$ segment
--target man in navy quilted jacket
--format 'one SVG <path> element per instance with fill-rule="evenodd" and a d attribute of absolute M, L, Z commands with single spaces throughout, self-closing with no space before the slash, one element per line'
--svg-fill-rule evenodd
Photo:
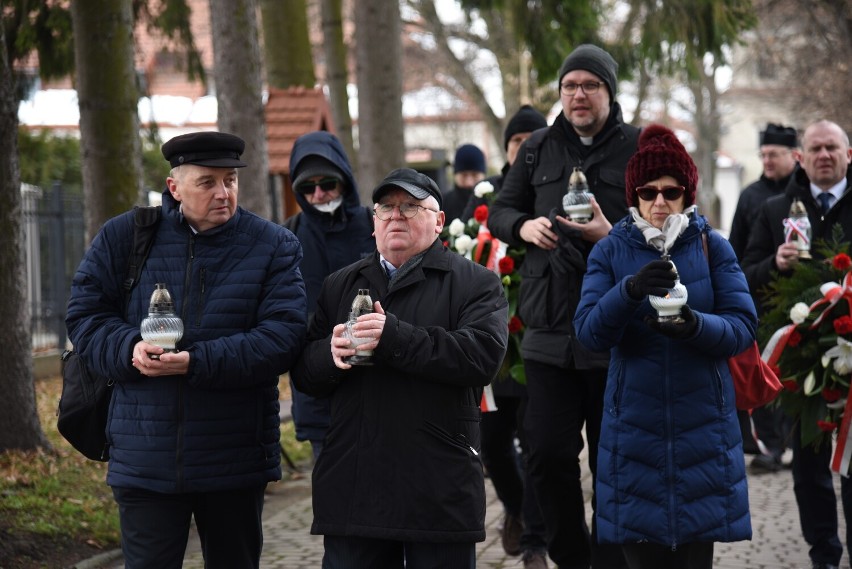
<path fill-rule="evenodd" d="M 299 267 L 303 252 L 294 234 L 237 206 L 238 176 L 245 141 L 233 135 L 216 132 L 198 132 L 175 137 L 161 147 L 172 168 L 162 199 L 162 214 L 149 256 L 124 308 L 123 281 L 133 239 L 134 212 L 128 212 L 107 221 L 87 251 L 73 279 L 66 322 L 72 343 L 90 369 L 115 381 L 108 418 L 109 467 L 107 479 L 119 507 L 123 553 L 126 568 L 181 568 L 193 515 L 200 536 L 207 568 L 258 567 L 262 546 L 261 514 L 266 483 L 280 479 L 278 379 L 289 369 L 302 348 L 306 331 L 306 295 Z M 176 312 L 185 329 L 174 353 L 142 340 L 139 323 L 147 316 L 151 295 L 157 283 L 164 283 L 171 294 Z"/>

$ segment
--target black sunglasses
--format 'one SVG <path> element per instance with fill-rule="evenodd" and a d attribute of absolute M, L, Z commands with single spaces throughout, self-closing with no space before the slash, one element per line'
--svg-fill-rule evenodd
<path fill-rule="evenodd" d="M 639 198 L 644 201 L 655 201 L 658 195 L 662 194 L 665 200 L 672 201 L 677 200 L 683 196 L 685 192 L 685 188 L 682 186 L 667 186 L 660 188 L 652 186 L 643 186 L 635 188 Z"/>
<path fill-rule="evenodd" d="M 297 192 L 304 194 L 313 194 L 317 185 L 323 192 L 329 192 L 338 189 L 340 180 L 333 178 L 325 178 L 315 182 L 305 182 L 298 184 L 295 188 Z"/>

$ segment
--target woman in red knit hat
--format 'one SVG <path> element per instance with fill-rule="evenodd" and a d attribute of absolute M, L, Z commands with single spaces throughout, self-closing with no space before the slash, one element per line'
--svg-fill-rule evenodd
<path fill-rule="evenodd" d="M 746 473 L 732 381 L 726 360 L 753 344 L 757 320 L 747 283 L 728 242 L 711 228 L 694 206 L 698 178 L 696 166 L 672 130 L 657 124 L 643 129 L 637 151 L 626 166 L 626 196 L 630 211 L 591 252 L 574 323 L 578 338 L 588 349 L 611 352 L 597 465 L 596 516 L 599 542 L 620 544 L 630 569 L 711 569 L 714 543 L 751 539 Z M 661 316 L 672 300 L 683 293 L 687 295 L 679 315 Z"/>

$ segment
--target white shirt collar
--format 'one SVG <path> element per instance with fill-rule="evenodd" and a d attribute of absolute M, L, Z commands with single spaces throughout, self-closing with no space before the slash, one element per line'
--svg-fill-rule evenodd
<path fill-rule="evenodd" d="M 843 178 L 842 180 L 827 190 L 834 198 L 832 205 L 837 202 L 847 189 L 847 179 Z M 815 200 L 817 200 L 818 195 L 825 192 L 820 188 L 812 183 L 810 185 L 810 190 Z"/>

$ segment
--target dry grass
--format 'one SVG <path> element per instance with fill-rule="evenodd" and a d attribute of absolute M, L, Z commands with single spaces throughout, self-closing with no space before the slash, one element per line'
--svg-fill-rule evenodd
<path fill-rule="evenodd" d="M 0 541 L 38 543 L 42 549 L 51 543 L 74 542 L 98 549 L 110 549 L 119 546 L 119 527 L 117 511 L 110 488 L 105 484 L 107 464 L 88 460 L 72 448 L 57 432 L 55 412 L 61 391 L 61 379 L 54 378 L 36 381 L 37 404 L 42 427 L 53 448 L 31 452 L 11 451 L 0 454 Z M 295 441 L 292 423 L 282 425 L 282 442 L 290 457 L 299 464 L 310 458 L 310 444 Z M 281 381 L 282 394 L 290 394 L 285 381 Z M 0 551 L 0 557 L 15 555 L 14 551 Z M 10 565 L 10 567 L 24 567 L 29 565 Z"/>

